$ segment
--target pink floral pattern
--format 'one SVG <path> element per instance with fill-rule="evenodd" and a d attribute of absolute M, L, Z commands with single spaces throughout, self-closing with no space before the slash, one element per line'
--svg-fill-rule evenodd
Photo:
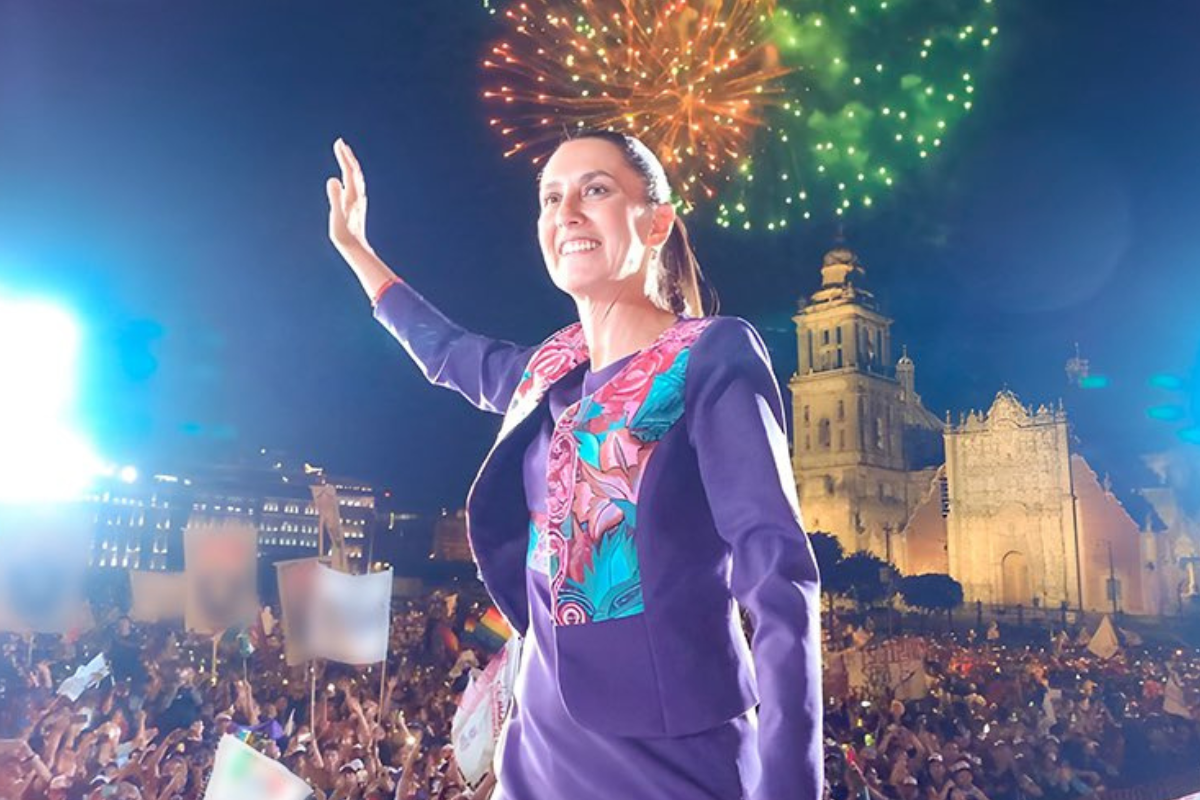
<path fill-rule="evenodd" d="M 574 323 L 556 333 L 539 348 L 531 358 L 512 398 L 505 416 L 500 435 L 504 436 L 538 406 L 548 389 L 566 374 L 589 358 L 587 345 L 580 323 Z"/>
<path fill-rule="evenodd" d="M 682 415 L 682 380 L 660 386 L 652 404 L 646 403 L 656 388 L 655 379 L 671 370 L 680 373 L 687 367 L 686 351 L 712 320 L 681 320 L 640 353 L 592 396 L 570 406 L 556 423 L 549 448 L 547 515 L 532 522 L 530 554 L 548 553 L 553 620 L 559 625 L 584 624 L 643 613 L 640 574 L 633 538 L 641 476 L 661 436 L 638 435 L 630 424 L 648 404 L 667 409 L 654 420 L 661 427 Z M 528 415 L 553 383 L 589 357 L 581 329 L 574 325 L 556 335 L 534 355 L 510 406 L 509 417 Z"/>

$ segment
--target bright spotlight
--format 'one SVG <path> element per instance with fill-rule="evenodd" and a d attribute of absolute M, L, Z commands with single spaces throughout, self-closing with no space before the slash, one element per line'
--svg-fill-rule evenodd
<path fill-rule="evenodd" d="M 77 498 L 86 488 L 101 466 L 87 440 L 75 429 L 71 415 L 76 393 L 78 351 L 81 337 L 78 324 L 68 312 L 43 301 L 0 297 L 0 373 L 5 379 L 5 390 L 0 393 L 0 502 L 51 501 Z"/>
<path fill-rule="evenodd" d="M 77 373 L 76 363 L 80 336 L 77 323 L 66 311 L 41 301 L 22 301 L 0 298 L 0 373 L 14 380 L 17 390 L 0 393 L 0 417 L 8 421 L 61 419 L 74 399 Z"/>
<path fill-rule="evenodd" d="M 119 473 L 119 477 L 122 482 L 129 484 L 136 482 L 138 475 L 137 470 L 132 466 L 126 466 L 121 469 Z"/>
<path fill-rule="evenodd" d="M 24 430 L 0 430 L 0 440 L 5 442 L 4 453 L 0 460 L 0 503 L 49 502 L 78 499 L 93 482 L 100 465 L 88 442 L 78 433 L 62 427 L 41 426 Z"/>

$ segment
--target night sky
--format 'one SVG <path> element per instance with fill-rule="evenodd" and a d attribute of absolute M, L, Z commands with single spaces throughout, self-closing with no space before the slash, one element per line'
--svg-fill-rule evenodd
<path fill-rule="evenodd" d="M 454 319 L 479 332 L 532 344 L 573 318 L 574 305 L 549 284 L 536 243 L 534 170 L 527 162 L 503 159 L 482 101 L 480 57 L 501 31 L 475 0 L 377 0 L 340 4 L 283 0 L 0 0 L 0 291 L 57 299 L 80 316 L 86 340 L 80 412 L 86 431 L 111 459 L 169 471 L 277 447 L 327 469 L 376 481 L 416 508 L 458 507 L 500 421 L 429 385 L 374 320 L 358 284 L 326 239 L 325 180 L 335 168 L 329 145 L 341 134 L 355 147 L 366 169 L 371 206 L 367 231 L 383 259 Z M 1003 32 L 992 78 L 980 82 L 975 110 L 928 169 L 869 217 L 851 217 L 845 231 L 886 311 L 917 365 L 918 390 L 934 413 L 986 407 L 1005 385 L 1028 404 L 1066 402 L 1083 447 L 1117 474 L 1140 453 L 1174 445 L 1194 422 L 1200 308 L 1200 5 L 1190 0 L 999 0 Z M 795 300 L 817 288 L 821 255 L 835 242 L 833 224 L 792 227 L 786 236 L 725 231 L 697 219 L 691 226 L 701 262 L 721 295 L 723 313 L 747 317 L 766 335 L 781 382 L 795 370 Z M 1063 367 L 1076 342 L 1110 387 L 1085 391 L 1068 387 Z M 1151 420 L 1149 407 L 1178 405 L 1178 421 Z M 1183 391 L 1149 385 L 1162 373 L 1184 379 Z"/>

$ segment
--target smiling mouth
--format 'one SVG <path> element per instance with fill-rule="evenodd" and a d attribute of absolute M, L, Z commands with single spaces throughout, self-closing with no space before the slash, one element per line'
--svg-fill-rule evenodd
<path fill-rule="evenodd" d="M 567 242 L 560 246 L 559 251 L 560 257 L 564 256 L 575 255 L 590 252 L 600 247 L 600 243 L 596 240 L 584 239 L 575 239 Z"/>

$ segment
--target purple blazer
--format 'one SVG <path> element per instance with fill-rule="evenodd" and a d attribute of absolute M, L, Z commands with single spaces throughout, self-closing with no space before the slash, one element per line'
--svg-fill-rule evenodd
<path fill-rule="evenodd" d="M 780 395 L 762 340 L 747 322 L 718 316 L 691 346 L 683 397 L 688 413 L 663 436 L 642 477 L 635 538 L 646 611 L 636 616 L 555 628 L 560 693 L 573 718 L 590 729 L 612 735 L 645 737 L 684 736 L 706 730 L 758 706 L 758 745 L 762 774 L 752 800 L 819 799 L 822 786 L 822 715 L 818 572 L 810 544 L 801 526 Z M 467 499 L 468 535 L 481 578 L 494 601 L 519 634 L 529 629 L 529 610 L 525 579 L 530 515 L 523 486 L 522 461 L 547 401 L 521 420 L 508 419 L 475 478 Z M 451 322 L 405 283 L 398 283 L 381 293 L 374 314 L 408 352 L 431 383 L 457 390 L 478 408 L 504 414 L 535 348 L 474 335 Z M 755 627 L 750 647 L 740 624 L 738 605 L 748 609 Z M 687 419 L 714 420 L 700 437 L 687 427 Z"/>

